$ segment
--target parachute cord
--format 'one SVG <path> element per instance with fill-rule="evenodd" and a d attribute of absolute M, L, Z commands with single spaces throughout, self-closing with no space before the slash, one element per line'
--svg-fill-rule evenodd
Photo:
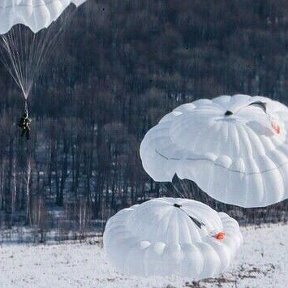
<path fill-rule="evenodd" d="M 176 203 L 173 206 L 179 209 L 185 213 L 194 223 L 199 229 L 203 228 L 201 227 L 206 225 L 202 222 L 193 217 L 183 209 L 182 208 L 181 209 L 182 205 L 180 205 Z"/>
<path fill-rule="evenodd" d="M 267 103 L 265 102 L 260 101 L 257 101 L 253 102 L 247 105 L 245 105 L 239 108 L 235 111 L 227 110 L 226 111 L 224 115 L 225 116 L 230 116 L 237 113 L 241 110 L 250 106 L 257 105 L 262 109 L 264 113 L 268 115 L 267 110 Z"/>
<path fill-rule="evenodd" d="M 28 118 L 29 116 L 28 103 L 26 99 L 25 101 L 24 107 L 24 111 L 27 116 Z"/>

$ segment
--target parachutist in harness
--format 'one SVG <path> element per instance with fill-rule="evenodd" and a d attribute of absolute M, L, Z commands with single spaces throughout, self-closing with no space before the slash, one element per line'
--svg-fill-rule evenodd
<path fill-rule="evenodd" d="M 26 139 L 29 140 L 30 138 L 30 125 L 32 121 L 29 117 L 28 114 L 27 102 L 25 102 L 25 111 L 23 115 L 20 119 L 18 123 L 18 127 L 20 127 L 22 129 L 21 136 L 22 137 L 26 136 Z"/>
<path fill-rule="evenodd" d="M 30 129 L 31 119 L 29 118 L 27 113 L 24 113 L 22 117 L 20 119 L 18 123 L 18 126 L 22 129 L 21 136 L 22 137 L 26 136 L 26 139 L 29 140 L 30 138 Z"/>

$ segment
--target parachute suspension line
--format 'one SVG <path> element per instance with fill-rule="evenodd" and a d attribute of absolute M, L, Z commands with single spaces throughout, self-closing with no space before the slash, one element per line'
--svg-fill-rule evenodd
<path fill-rule="evenodd" d="M 21 71 L 21 65 L 19 65 L 19 58 L 18 60 L 19 53 L 14 52 L 18 50 L 14 47 L 17 47 L 16 43 L 14 43 L 14 38 L 11 30 L 11 35 L 9 31 L 9 33 L 1 36 L 2 38 L 2 44 L 4 51 L 4 52 L 7 56 L 8 59 L 6 59 L 4 54 L 4 58 L 1 58 L 4 65 L 14 80 L 15 82 L 21 90 L 25 98 L 25 96 L 26 92 L 24 80 Z"/>
<path fill-rule="evenodd" d="M 199 189 L 201 192 L 201 190 L 197 184 L 191 180 L 183 180 L 179 182 L 182 188 L 185 193 L 186 198 L 190 198 L 195 199 L 195 198 L 200 201 L 206 200 L 204 201 L 207 202 L 209 201 L 208 197 L 206 193 L 200 193 L 199 195 Z M 200 196 L 201 196 L 201 200 L 196 198 Z M 208 182 L 208 179 L 207 180 Z"/>
<path fill-rule="evenodd" d="M 28 104 L 27 100 L 25 100 L 24 107 L 24 112 L 27 116 L 28 117 L 29 117 L 29 113 Z"/>
<path fill-rule="evenodd" d="M 38 76 L 44 61 L 52 51 L 64 30 L 68 21 L 77 10 L 71 8 L 64 12 L 62 16 L 48 27 L 35 34 L 28 28 L 22 25 L 17 25 L 11 28 L 9 32 L 1 36 L 0 43 L 1 60 L 11 76 L 21 91 L 26 101 L 33 87 L 34 82 Z"/>
<path fill-rule="evenodd" d="M 202 222 L 198 220 L 194 217 L 192 216 L 188 213 L 182 208 L 182 205 L 175 203 L 173 206 L 179 209 L 185 213 L 194 223 L 199 229 L 203 228 L 201 227 L 206 225 Z"/>
<path fill-rule="evenodd" d="M 1 59 L 4 65 L 18 86 L 21 90 L 25 99 L 27 99 L 31 91 L 33 84 L 34 73 L 38 68 L 34 65 L 32 55 L 35 54 L 34 49 L 35 46 L 34 41 L 31 41 L 31 36 L 28 34 L 33 34 L 33 39 L 35 36 L 31 31 L 27 31 L 28 28 L 18 25 L 10 30 L 7 34 L 1 36 L 2 40 L 1 45 L 2 43 L 3 56 Z"/>
<path fill-rule="evenodd" d="M 186 180 L 180 180 L 179 182 L 183 192 L 184 198 L 190 198 L 188 197 L 192 195 L 188 192 L 191 192 L 187 182 L 184 181 Z"/>
<path fill-rule="evenodd" d="M 171 181 L 173 187 L 176 192 L 181 198 L 185 198 L 185 196 L 180 190 L 177 186 L 177 185 L 173 183 L 173 179 L 172 182 Z"/>
<path fill-rule="evenodd" d="M 225 116 L 230 116 L 237 113 L 241 110 L 250 106 L 257 106 L 263 110 L 263 112 L 267 114 L 267 103 L 262 101 L 256 101 L 254 102 L 253 102 L 245 106 L 243 106 L 239 108 L 235 111 L 227 110 L 224 115 Z"/>
<path fill-rule="evenodd" d="M 175 174 L 171 182 L 172 185 L 174 190 L 178 195 L 179 197 L 184 198 L 189 198 L 190 195 L 189 192 L 190 189 L 187 182 L 184 181 L 186 180 L 181 179 L 176 175 Z M 176 184 L 175 182 L 176 179 Z"/>

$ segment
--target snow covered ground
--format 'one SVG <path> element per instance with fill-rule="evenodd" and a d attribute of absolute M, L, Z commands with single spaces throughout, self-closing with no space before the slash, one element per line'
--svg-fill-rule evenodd
<path fill-rule="evenodd" d="M 209 287 L 258 287 L 268 288 L 270 287 L 283 288 L 287 287 L 288 277 L 288 225 L 272 225 L 259 228 L 251 227 L 242 229 L 245 242 L 237 260 L 231 269 L 217 279 L 211 279 L 194 283 L 188 280 L 173 278 L 169 279 L 158 278 L 144 279 L 146 278 L 127 277 L 116 273 L 106 262 L 103 250 L 100 246 L 86 242 L 81 244 L 69 243 L 54 245 L 6 245 L 0 246 L 0 288 L 15 288 L 74 288 L 78 287 L 89 288 L 128 288 L 138 287 L 149 288 L 196 287 L 200 288 Z"/>

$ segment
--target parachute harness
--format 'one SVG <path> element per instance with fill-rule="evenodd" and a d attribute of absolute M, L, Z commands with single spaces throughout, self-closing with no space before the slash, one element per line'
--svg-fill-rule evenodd
<path fill-rule="evenodd" d="M 18 123 L 18 127 L 22 128 L 21 129 L 21 137 L 27 136 L 26 137 L 26 139 L 29 140 L 30 138 L 30 125 L 32 121 L 29 117 L 29 113 L 27 100 L 25 100 L 24 109 L 24 113 L 20 119 Z"/>

